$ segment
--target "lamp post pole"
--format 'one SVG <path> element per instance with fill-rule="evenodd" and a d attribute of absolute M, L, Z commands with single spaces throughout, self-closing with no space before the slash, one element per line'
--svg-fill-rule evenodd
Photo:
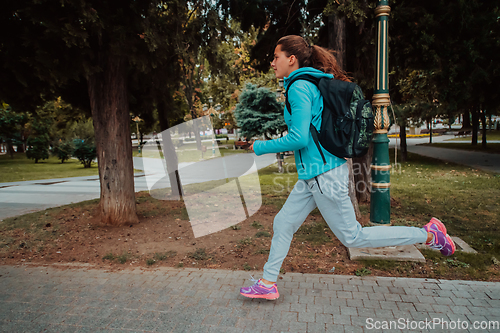
<path fill-rule="evenodd" d="M 215 112 L 217 112 L 217 116 L 220 109 L 220 104 L 216 105 L 216 109 L 215 110 L 212 106 L 213 102 L 213 97 L 209 95 L 208 103 L 209 101 L 209 108 L 207 109 L 204 108 L 204 111 L 208 111 L 208 113 L 210 117 L 212 125 L 212 158 L 216 157 L 215 156 L 215 135 L 214 122 Z"/>
<path fill-rule="evenodd" d="M 136 124 L 136 133 L 138 144 L 138 152 L 141 153 L 141 145 L 140 138 L 139 125 L 138 125 L 140 121 L 144 121 L 138 116 L 136 116 L 136 117 L 132 119 Z"/>
<path fill-rule="evenodd" d="M 381 225 L 390 224 L 390 164 L 387 132 L 390 126 L 390 120 L 388 116 L 388 108 L 390 104 L 388 73 L 388 20 L 390 12 L 390 7 L 387 0 L 379 0 L 375 10 L 377 26 L 377 45 L 376 68 L 376 75 L 373 100 L 373 105 L 375 112 L 375 127 L 373 139 L 373 157 L 371 167 L 371 172 L 372 180 L 371 187 L 370 222 L 374 225 Z"/>

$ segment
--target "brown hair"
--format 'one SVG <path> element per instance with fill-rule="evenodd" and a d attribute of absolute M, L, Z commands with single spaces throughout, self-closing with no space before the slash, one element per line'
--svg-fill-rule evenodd
<path fill-rule="evenodd" d="M 281 49 L 287 56 L 294 55 L 297 59 L 299 64 L 299 68 L 306 67 L 312 67 L 324 72 L 327 73 L 333 74 L 335 78 L 344 81 L 351 81 L 345 71 L 340 68 L 334 55 L 332 52 L 322 47 L 314 45 L 309 45 L 301 36 L 291 35 L 280 38 L 276 45 L 281 45 Z"/>

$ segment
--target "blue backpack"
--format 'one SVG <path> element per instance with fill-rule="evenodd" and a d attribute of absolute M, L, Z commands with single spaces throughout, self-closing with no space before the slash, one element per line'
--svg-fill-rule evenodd
<path fill-rule="evenodd" d="M 305 80 L 315 84 L 320 91 L 323 98 L 323 106 L 321 126 L 319 132 L 311 123 L 310 128 L 313 139 L 326 165 L 326 160 L 322 151 L 320 145 L 329 152 L 337 157 L 344 158 L 360 157 L 366 154 L 369 148 L 374 128 L 374 116 L 372 107 L 369 101 L 364 98 L 361 88 L 356 84 L 335 79 L 319 78 L 309 75 L 300 75 L 290 80 L 287 91 L 296 80 Z M 288 112 L 292 113 L 287 94 L 285 92 L 285 102 Z"/>

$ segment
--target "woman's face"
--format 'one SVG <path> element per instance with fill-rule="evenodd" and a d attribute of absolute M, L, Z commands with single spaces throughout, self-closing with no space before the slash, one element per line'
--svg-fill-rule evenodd
<path fill-rule="evenodd" d="M 297 61 L 294 55 L 288 57 L 285 52 L 281 51 L 281 45 L 278 45 L 275 49 L 273 62 L 271 64 L 275 72 L 276 77 L 279 79 L 286 77 L 288 77 L 291 72 L 295 70 L 294 65 Z M 298 69 L 298 64 L 297 67 Z"/>

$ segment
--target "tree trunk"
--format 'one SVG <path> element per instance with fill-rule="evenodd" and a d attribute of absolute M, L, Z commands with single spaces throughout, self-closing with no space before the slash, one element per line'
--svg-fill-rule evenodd
<path fill-rule="evenodd" d="M 18 144 L 17 147 L 17 152 L 19 153 L 23 153 L 25 152 L 24 147 L 24 145 L 22 144 Z"/>
<path fill-rule="evenodd" d="M 356 216 L 357 219 L 359 219 L 361 215 L 357 198 L 356 193 L 356 186 L 354 182 L 353 166 L 353 162 L 352 159 L 348 158 L 347 161 L 349 172 L 349 187 L 348 185 L 349 192 L 349 196 L 351 200 Z"/>
<path fill-rule="evenodd" d="M 469 111 L 465 111 L 463 114 L 462 129 L 469 128 L 471 128 L 470 116 L 470 112 Z"/>
<path fill-rule="evenodd" d="M 14 150 L 13 146 L 11 142 L 7 142 L 7 150 L 11 157 L 12 160 L 14 157 Z"/>
<path fill-rule="evenodd" d="M 101 221 L 106 224 L 119 225 L 134 223 L 138 222 L 136 211 L 134 185 L 132 151 L 129 108 L 127 97 L 126 66 L 125 60 L 102 52 L 99 59 L 102 71 L 88 77 L 88 89 L 95 132 L 100 184 L 100 207 Z"/>
<path fill-rule="evenodd" d="M 429 121 L 428 119 L 429 133 L 429 143 L 432 144 L 432 138 L 433 134 L 432 127 L 432 119 L 430 119 Z"/>
<path fill-rule="evenodd" d="M 370 144 L 370 147 L 368 151 L 363 157 L 353 158 L 353 164 L 352 168 L 354 177 L 355 190 L 356 196 L 358 203 L 370 202 L 371 194 L 370 188 L 369 184 L 371 183 L 371 166 L 373 151 L 373 144 Z"/>
<path fill-rule="evenodd" d="M 401 160 L 402 162 L 406 162 L 408 158 L 408 153 L 406 135 L 406 124 L 404 124 L 400 126 L 400 140 L 401 140 L 400 144 L 401 156 Z"/>
<path fill-rule="evenodd" d="M 338 17 L 334 15 L 329 15 L 329 48 L 336 51 L 336 57 L 339 67 L 345 70 L 346 68 L 346 30 L 345 17 L 338 18 Z"/>
<path fill-rule="evenodd" d="M 283 173 L 283 165 L 281 157 L 281 153 L 276 153 L 276 157 L 278 162 L 278 171 L 279 173 Z"/>
<path fill-rule="evenodd" d="M 472 140 L 471 144 L 473 145 L 477 145 L 478 137 L 478 125 L 479 127 L 478 120 L 478 113 L 476 109 L 474 108 L 472 111 Z"/>
<path fill-rule="evenodd" d="M 185 94 L 185 98 L 193 121 L 197 118 L 194 107 L 194 101 L 193 101 L 195 89 L 193 85 L 194 76 L 193 73 L 193 68 L 183 66 L 183 72 L 185 76 L 186 80 L 184 83 Z M 193 129 L 196 141 L 197 149 L 202 151 L 202 146 L 199 128 L 198 127 L 197 122 L 193 122 Z"/>
<path fill-rule="evenodd" d="M 173 105 L 173 100 L 170 95 L 167 94 L 161 97 L 165 98 L 158 103 L 158 112 L 161 131 L 162 131 L 163 153 L 166 163 L 168 176 L 171 186 L 171 197 L 180 200 L 183 194 L 182 186 L 178 170 L 178 160 L 174 145 L 168 132 L 164 132 L 169 128 L 168 113 L 169 106 L 167 105 L 169 101 Z"/>
<path fill-rule="evenodd" d="M 482 126 L 482 148 L 486 149 L 487 145 L 486 119 L 486 114 L 484 110 L 481 110 L 481 116 Z"/>

